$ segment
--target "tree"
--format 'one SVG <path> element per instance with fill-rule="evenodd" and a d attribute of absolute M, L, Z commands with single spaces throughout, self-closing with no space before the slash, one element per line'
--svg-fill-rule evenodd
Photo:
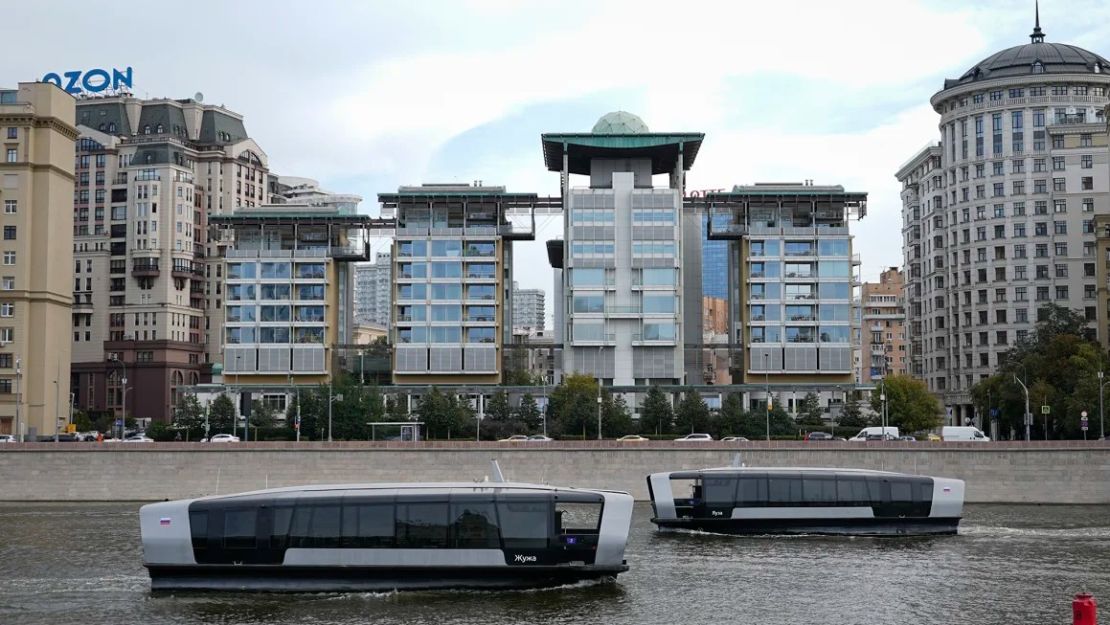
<path fill-rule="evenodd" d="M 394 394 L 387 397 L 385 406 L 386 420 L 393 422 L 407 421 L 411 418 L 407 410 L 407 397 L 399 394 Z"/>
<path fill-rule="evenodd" d="M 892 375 L 885 377 L 881 393 L 871 393 L 871 408 L 877 412 L 881 412 L 883 403 L 881 397 L 885 393 L 887 403 L 888 425 L 898 427 L 903 432 L 919 432 L 939 427 L 942 422 L 939 405 L 936 399 L 929 391 L 924 381 L 915 379 L 907 375 Z"/>
<path fill-rule="evenodd" d="M 776 395 L 772 397 L 771 409 L 768 416 L 765 410 L 763 414 L 752 414 L 761 427 L 760 432 L 765 436 L 769 416 L 770 435 L 774 437 L 788 437 L 797 435 L 797 427 L 793 418 L 791 418 L 784 408 L 780 396 Z"/>
<path fill-rule="evenodd" d="M 249 419 L 249 425 L 253 428 L 268 428 L 273 427 L 276 421 L 276 411 L 272 405 L 260 399 L 254 399 L 251 403 L 251 413 Z"/>
<path fill-rule="evenodd" d="M 492 439 L 504 438 L 509 435 L 521 433 L 522 425 L 516 418 L 509 401 L 508 394 L 500 388 L 492 396 L 486 407 L 486 413 L 482 426 L 481 433 L 484 437 Z"/>
<path fill-rule="evenodd" d="M 534 398 L 530 393 L 526 393 L 522 397 L 519 405 L 516 411 L 516 417 L 519 422 L 523 424 L 525 430 L 531 432 L 539 430 L 542 424 L 542 414 Z"/>
<path fill-rule="evenodd" d="M 709 408 L 698 393 L 688 389 L 678 407 L 675 417 L 675 427 L 680 433 L 693 432 L 705 432 L 709 425 Z"/>
<path fill-rule="evenodd" d="M 858 401 L 854 398 L 847 398 L 841 411 L 836 424 L 839 427 L 843 427 L 852 429 L 868 427 L 869 421 L 863 414 L 860 409 Z"/>
<path fill-rule="evenodd" d="M 650 386 L 641 407 L 640 430 L 642 434 L 653 434 L 657 435 L 671 433 L 674 419 L 673 409 L 669 398 L 656 386 Z"/>
<path fill-rule="evenodd" d="M 597 438 L 598 388 L 597 381 L 589 375 L 579 374 L 568 375 L 553 389 L 550 399 L 550 416 L 549 429 L 564 437 Z"/>
<path fill-rule="evenodd" d="M 632 418 L 626 402 L 622 395 L 615 395 L 607 392 L 603 394 L 602 409 L 602 432 L 604 438 L 617 438 L 633 432 L 634 426 Z"/>
<path fill-rule="evenodd" d="M 78 432 L 86 432 L 94 429 L 94 421 L 83 411 L 79 410 L 74 413 L 74 424 Z"/>
<path fill-rule="evenodd" d="M 176 429 L 185 431 L 183 435 L 186 439 L 198 439 L 204 436 L 204 418 L 203 409 L 195 395 L 182 395 L 178 401 L 173 414 L 173 424 Z"/>
<path fill-rule="evenodd" d="M 163 422 L 154 420 L 146 430 L 145 434 L 154 440 L 160 442 L 173 441 L 177 433 L 170 426 Z"/>
<path fill-rule="evenodd" d="M 742 395 L 735 393 L 730 393 L 725 397 L 721 407 L 711 425 L 711 433 L 719 438 L 729 436 L 741 436 L 750 437 L 754 434 L 745 428 L 745 423 L 747 415 L 744 409 Z"/>
<path fill-rule="evenodd" d="M 209 427 L 208 434 L 229 433 L 233 433 L 236 428 L 236 408 L 234 403 L 226 393 L 222 393 L 210 404 L 208 417 Z"/>
<path fill-rule="evenodd" d="M 419 421 L 423 421 L 425 425 L 426 439 L 440 439 L 463 438 L 473 434 L 475 425 L 474 413 L 467 402 L 461 401 L 454 395 L 446 395 L 439 391 L 435 386 L 421 398 L 414 413 Z"/>
<path fill-rule="evenodd" d="M 799 424 L 810 426 L 820 426 L 824 425 L 823 415 L 824 411 L 820 404 L 819 396 L 812 392 L 808 392 L 800 403 L 797 410 L 798 420 Z"/>

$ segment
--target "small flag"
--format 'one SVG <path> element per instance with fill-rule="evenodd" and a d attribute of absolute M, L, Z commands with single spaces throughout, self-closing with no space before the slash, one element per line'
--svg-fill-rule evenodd
<path fill-rule="evenodd" d="M 949 493 L 951 492 L 951 488 L 946 486 L 942 488 L 944 493 Z"/>
<path fill-rule="evenodd" d="M 167 526 L 171 525 L 171 519 L 168 517 L 163 517 L 159 520 L 161 526 Z"/>

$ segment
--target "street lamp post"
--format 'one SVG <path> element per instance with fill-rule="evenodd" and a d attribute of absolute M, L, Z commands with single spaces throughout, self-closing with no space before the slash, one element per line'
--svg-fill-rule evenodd
<path fill-rule="evenodd" d="M 604 345 L 599 346 L 598 369 L 598 383 L 597 406 L 597 439 L 602 440 L 602 400 L 601 391 L 603 382 L 602 373 L 602 358 Z"/>
<path fill-rule="evenodd" d="M 880 399 L 882 403 L 881 408 L 881 431 L 884 436 L 884 440 L 887 432 L 887 397 L 885 393 L 885 376 L 881 381 L 881 391 Z"/>
<path fill-rule="evenodd" d="M 24 442 L 22 430 L 21 416 L 20 411 L 21 405 L 20 384 L 22 372 L 21 365 L 21 360 L 18 356 L 15 360 L 15 393 L 16 397 L 15 416 L 16 436 L 17 442 Z"/>
<path fill-rule="evenodd" d="M 1030 427 L 1031 415 L 1029 405 L 1030 402 L 1028 389 L 1025 383 L 1016 376 L 1016 374 L 1013 374 L 1014 380 L 1022 386 L 1025 396 L 1025 412 L 1024 416 L 1025 432 L 1025 440 L 1030 442 Z"/>
<path fill-rule="evenodd" d="M 771 406 L 771 396 L 769 390 L 769 366 L 768 362 L 769 356 L 768 352 L 763 354 L 765 377 L 765 413 L 766 435 L 766 440 L 770 442 L 770 426 L 769 413 Z"/>
<path fill-rule="evenodd" d="M 59 384 L 57 379 L 54 380 L 55 390 L 55 429 L 54 442 L 57 443 L 59 439 L 59 421 L 60 417 L 59 410 Z"/>
<path fill-rule="evenodd" d="M 1103 409 L 1103 390 L 1106 383 L 1103 381 L 1104 373 L 1101 369 L 1098 373 L 1099 385 L 1099 405 L 1100 427 L 1100 438 L 1105 438 L 1104 412 Z"/>

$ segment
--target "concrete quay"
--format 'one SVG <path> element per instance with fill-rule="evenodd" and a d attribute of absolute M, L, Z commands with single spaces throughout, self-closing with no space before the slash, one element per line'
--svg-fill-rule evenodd
<path fill-rule="evenodd" d="M 176 499 L 301 484 L 480 480 L 489 473 L 489 460 L 497 458 L 508 480 L 623 490 L 644 501 L 648 498 L 645 477 L 652 472 L 728 465 L 737 451 L 747 466 L 838 467 L 875 469 L 964 479 L 969 503 L 1110 504 L 1110 441 L 1072 441 L 968 443 L 807 443 L 801 442 L 701 443 L 586 441 L 558 441 L 546 443 L 380 442 L 202 444 L 198 443 L 44 443 L 8 444 L 0 447 L 0 501 L 96 501 Z"/>

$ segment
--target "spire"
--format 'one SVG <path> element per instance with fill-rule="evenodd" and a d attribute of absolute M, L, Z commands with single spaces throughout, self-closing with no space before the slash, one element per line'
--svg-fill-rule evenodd
<path fill-rule="evenodd" d="M 1032 34 L 1030 36 L 1032 43 L 1044 43 L 1044 34 L 1041 29 L 1039 21 L 1039 0 L 1035 0 L 1035 27 Z"/>

